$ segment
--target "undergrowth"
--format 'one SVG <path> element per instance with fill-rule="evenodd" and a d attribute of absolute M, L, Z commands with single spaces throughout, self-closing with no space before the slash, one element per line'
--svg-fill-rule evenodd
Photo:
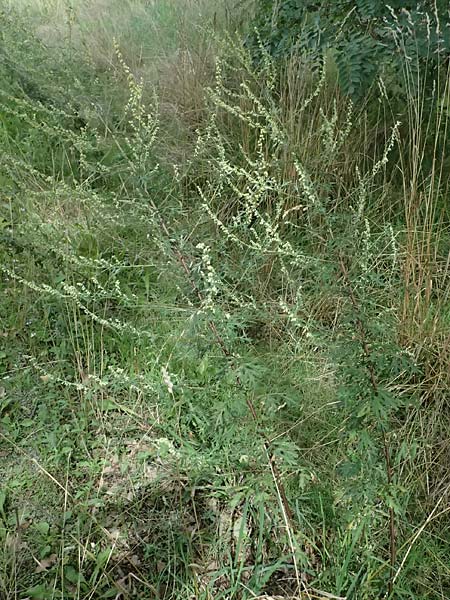
<path fill-rule="evenodd" d="M 1 598 L 215 598 L 450 598 L 448 501 L 450 496 L 448 429 L 449 296 L 448 161 L 444 152 L 448 132 L 449 78 L 443 65 L 430 95 L 427 76 L 413 84 L 401 111 L 381 84 L 363 104 L 355 104 L 340 91 L 326 62 L 318 74 L 302 56 L 277 66 L 260 41 L 258 69 L 238 36 L 218 34 L 228 25 L 224 7 L 185 2 L 181 12 L 164 2 L 112 4 L 98 36 L 92 33 L 92 13 L 106 10 L 102 3 L 24 3 L 20 11 L 2 3 L 0 118 L 1 385 L 0 390 L 0 594 Z M 143 22 L 164 33 L 152 47 L 140 27 Z M 58 25 L 49 39 L 42 28 L 53 19 Z M 413 72 L 405 61 L 405 86 Z"/>

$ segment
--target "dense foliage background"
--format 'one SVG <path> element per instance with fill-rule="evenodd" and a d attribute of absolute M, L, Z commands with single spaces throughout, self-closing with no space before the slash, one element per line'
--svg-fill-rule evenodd
<path fill-rule="evenodd" d="M 298 52 L 309 55 L 314 62 L 321 61 L 326 57 L 335 62 L 340 85 L 345 93 L 355 97 L 365 96 L 378 75 L 385 79 L 389 93 L 400 93 L 405 84 L 403 74 L 406 59 L 414 73 L 411 84 L 420 72 L 426 71 L 431 83 L 434 79 L 438 65 L 448 60 L 450 52 L 449 6 L 447 2 L 416 1 L 406 2 L 402 0 L 386 3 L 382 0 L 362 0 L 355 2 L 340 0 L 334 2 L 307 0 L 258 0 L 255 4 L 257 35 L 252 32 L 247 41 L 255 53 L 259 53 L 259 39 L 271 56 L 278 58 Z"/>

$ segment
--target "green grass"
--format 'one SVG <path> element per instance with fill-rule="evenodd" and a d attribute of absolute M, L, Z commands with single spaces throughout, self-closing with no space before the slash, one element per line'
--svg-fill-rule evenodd
<path fill-rule="evenodd" d="M 449 117 L 444 101 L 432 105 L 430 121 L 409 119 L 409 130 L 394 127 L 394 106 L 383 105 L 383 111 L 353 109 L 334 86 L 330 72 L 318 77 L 293 60 L 281 73 L 269 57 L 256 73 L 240 42 L 220 35 L 231 23 L 224 3 L 154 1 L 101 3 L 27 2 L 2 6 L 5 25 L 0 36 L 0 142 L 0 375 L 0 599 L 123 598 L 199 599 L 350 598 L 442 599 L 450 597 L 449 548 L 448 395 L 448 171 L 439 153 Z M 411 95 L 406 106 L 412 116 L 423 99 Z M 390 551 L 390 519 L 395 521 L 395 559 Z M 431 165 L 423 157 L 434 147 Z M 387 475 L 386 449 L 393 473 Z"/>

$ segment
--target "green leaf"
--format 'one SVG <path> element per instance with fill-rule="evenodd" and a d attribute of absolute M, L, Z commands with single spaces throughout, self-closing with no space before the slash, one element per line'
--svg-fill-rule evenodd
<path fill-rule="evenodd" d="M 50 527 L 49 523 L 43 521 L 35 524 L 35 528 L 41 535 L 46 536 L 48 535 L 50 528 Z"/>
<path fill-rule="evenodd" d="M 64 577 L 71 583 L 75 585 L 77 585 L 80 583 L 85 583 L 86 581 L 82 573 L 78 572 L 73 566 L 69 565 L 67 565 L 64 569 Z"/>
<path fill-rule="evenodd" d="M 102 568 L 109 560 L 112 555 L 113 549 L 111 548 L 107 548 L 99 553 L 96 557 L 96 564 L 97 568 Z"/>
<path fill-rule="evenodd" d="M 347 461 L 338 466 L 338 472 L 342 477 L 349 478 L 357 476 L 361 470 L 361 465 L 360 461 Z"/>
<path fill-rule="evenodd" d="M 60 597 L 60 594 L 54 594 L 54 590 L 45 584 L 42 584 L 29 588 L 25 591 L 25 595 L 31 598 L 38 600 L 45 600 L 49 599 L 53 600 L 55 598 Z"/>

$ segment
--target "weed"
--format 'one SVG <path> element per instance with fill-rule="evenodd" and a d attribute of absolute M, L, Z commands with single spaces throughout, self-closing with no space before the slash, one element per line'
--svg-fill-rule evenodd
<path fill-rule="evenodd" d="M 280 69 L 258 41 L 263 58 L 257 70 L 239 37 L 208 34 L 226 28 L 222 7 L 186 1 L 182 13 L 170 1 L 150 3 L 22 3 L 19 13 L 4 2 L 5 23 L 0 50 L 9 57 L 0 94 L 0 257 L 2 261 L 0 351 L 0 595 L 5 598 L 336 598 L 445 598 L 449 595 L 446 410 L 448 339 L 448 227 L 445 204 L 448 193 L 448 168 L 441 150 L 446 145 L 448 74 L 440 71 L 432 104 L 424 112 L 425 86 L 411 86 L 403 114 L 379 85 L 379 96 L 356 106 L 331 84 L 328 65 L 314 73 L 305 57 L 294 57 Z M 44 25 L 52 24 L 52 37 L 45 42 Z"/>

